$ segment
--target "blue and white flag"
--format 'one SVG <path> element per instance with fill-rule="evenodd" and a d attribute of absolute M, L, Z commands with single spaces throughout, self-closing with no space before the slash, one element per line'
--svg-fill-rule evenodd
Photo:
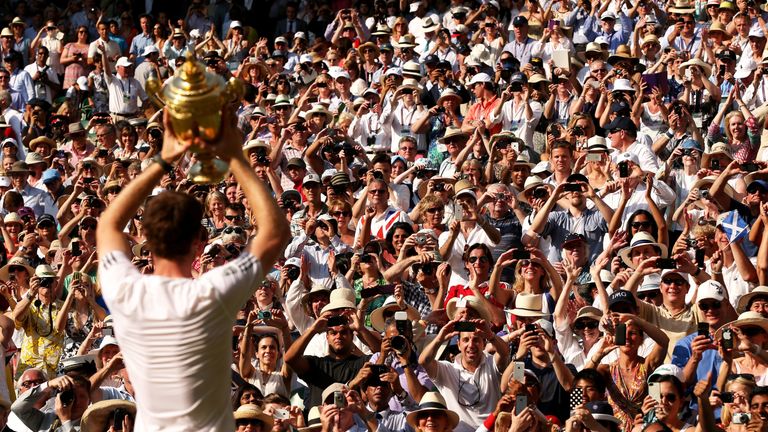
<path fill-rule="evenodd" d="M 720 225 L 731 243 L 743 237 L 749 233 L 749 228 L 747 222 L 741 218 L 738 212 L 734 210 L 727 213 L 721 219 Z"/>

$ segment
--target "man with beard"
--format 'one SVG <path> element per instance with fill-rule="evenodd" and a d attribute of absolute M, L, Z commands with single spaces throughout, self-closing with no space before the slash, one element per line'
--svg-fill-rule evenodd
<path fill-rule="evenodd" d="M 360 355 L 353 342 L 355 332 L 373 350 L 378 350 L 380 345 L 377 337 L 362 324 L 356 313 L 355 297 L 354 290 L 337 288 L 331 293 L 330 301 L 321 311 L 320 315 L 292 345 L 285 355 L 285 361 L 309 387 L 309 394 L 305 402 L 306 406 L 315 406 L 321 404 L 323 390 L 334 383 L 346 383 L 353 379 L 369 359 L 370 355 Z M 320 333 L 325 333 L 328 346 L 328 354 L 322 357 L 305 354 L 306 348 L 315 336 Z"/>
<path fill-rule="evenodd" d="M 509 345 L 492 332 L 487 321 L 480 319 L 472 319 L 474 331 L 456 331 L 457 320 L 452 320 L 440 330 L 437 337 L 423 350 L 418 362 L 423 366 L 441 394 L 446 398 L 447 409 L 458 413 L 461 420 L 454 430 L 458 432 L 469 432 L 477 429 L 494 409 L 501 395 L 500 388 L 502 370 L 506 368 L 509 357 Z M 460 354 L 453 362 L 437 361 L 437 351 L 441 344 L 457 335 Z M 487 342 L 491 343 L 496 350 L 494 355 L 483 352 Z"/>

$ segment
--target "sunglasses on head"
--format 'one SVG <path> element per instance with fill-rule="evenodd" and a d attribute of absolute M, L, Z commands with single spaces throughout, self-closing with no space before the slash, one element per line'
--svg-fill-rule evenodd
<path fill-rule="evenodd" d="M 662 283 L 670 285 L 676 284 L 677 285 L 682 285 L 688 282 L 686 282 L 686 281 L 681 278 L 677 277 L 666 277 L 662 279 Z"/>

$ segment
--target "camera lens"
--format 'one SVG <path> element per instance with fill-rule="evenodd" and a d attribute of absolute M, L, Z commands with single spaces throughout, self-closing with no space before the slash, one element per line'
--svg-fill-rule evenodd
<path fill-rule="evenodd" d="M 390 344 L 393 350 L 400 355 L 404 354 L 407 349 L 407 341 L 404 337 L 400 335 L 396 335 L 391 338 Z"/>

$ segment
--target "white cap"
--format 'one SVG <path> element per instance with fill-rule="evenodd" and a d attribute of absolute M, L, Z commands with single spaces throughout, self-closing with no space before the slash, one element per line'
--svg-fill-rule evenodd
<path fill-rule="evenodd" d="M 682 369 L 678 366 L 673 364 L 661 364 L 648 378 L 648 382 L 653 382 L 658 380 L 654 380 L 654 377 L 667 376 L 672 376 L 678 379 L 678 381 L 683 382 L 683 373 Z"/>
<path fill-rule="evenodd" d="M 608 19 L 612 20 L 616 20 L 616 14 L 612 11 L 605 11 L 600 17 L 601 20 L 605 20 Z"/>
<path fill-rule="evenodd" d="M 190 37 L 194 39 L 199 38 L 201 35 L 199 29 L 192 29 L 189 33 Z"/>
<path fill-rule="evenodd" d="M 302 39 L 307 40 L 306 34 L 305 33 L 300 31 L 301 32 L 296 32 L 294 35 L 294 39 Z"/>
<path fill-rule="evenodd" d="M 629 152 L 625 152 L 618 155 L 616 160 L 616 164 L 618 164 L 622 162 L 631 162 L 638 166 L 641 164 L 637 155 Z"/>
<path fill-rule="evenodd" d="M 628 79 L 620 78 L 615 80 L 613 86 L 612 90 L 615 91 L 629 91 L 634 92 L 635 90 L 632 86 L 630 81 Z"/>
<path fill-rule="evenodd" d="M 743 79 L 749 77 L 754 71 L 757 68 L 753 61 L 749 61 L 745 63 L 740 63 L 736 70 L 734 74 L 734 79 Z"/>
<path fill-rule="evenodd" d="M 116 63 L 116 66 L 121 67 L 129 67 L 133 65 L 127 57 L 123 56 L 118 59 Z"/>
<path fill-rule="evenodd" d="M 758 27 L 752 27 L 749 32 L 748 37 L 764 38 L 766 37 L 764 32 L 763 32 L 762 28 Z"/>
<path fill-rule="evenodd" d="M 398 67 L 388 68 L 384 75 L 385 77 L 388 76 L 402 76 L 402 69 Z"/>
<path fill-rule="evenodd" d="M 147 56 L 150 54 L 155 53 L 159 53 L 159 51 L 157 47 L 154 45 L 153 44 L 146 46 L 144 49 L 142 56 L 146 57 Z"/>
<path fill-rule="evenodd" d="M 606 45 L 610 45 L 608 40 L 603 36 L 598 36 L 595 40 L 594 42 L 602 45 L 604 44 Z"/>
<path fill-rule="evenodd" d="M 531 174 L 535 175 L 540 173 L 551 172 L 551 165 L 549 161 L 541 161 L 535 165 L 533 169 L 531 169 Z"/>
<path fill-rule="evenodd" d="M 299 59 L 299 62 L 302 63 L 313 63 L 313 60 L 312 55 L 308 54 L 302 54 Z"/>
<path fill-rule="evenodd" d="M 469 188 L 467 188 L 462 190 L 455 195 L 455 198 L 459 198 L 457 197 L 464 195 L 469 195 L 475 199 L 476 200 L 477 200 L 477 196 L 476 192 Z"/>
<path fill-rule="evenodd" d="M 288 42 L 286 38 L 282 36 L 278 36 L 274 41 L 275 44 L 280 42 L 283 43 L 288 44 Z"/>
<path fill-rule="evenodd" d="M 724 293 L 725 292 L 723 286 L 719 282 L 712 280 L 708 280 L 699 285 L 697 292 L 697 302 L 706 299 L 711 299 L 722 302 L 725 298 Z"/>
<path fill-rule="evenodd" d="M 492 82 L 492 81 L 491 77 L 487 74 L 482 72 L 481 73 L 475 74 L 467 85 L 469 86 L 473 85 L 477 83 L 483 83 Z"/>
<path fill-rule="evenodd" d="M 237 28 L 242 28 L 242 26 L 241 22 L 237 20 L 232 20 L 229 26 L 230 29 Z"/>
<path fill-rule="evenodd" d="M 288 266 L 295 266 L 300 268 L 301 266 L 301 259 L 296 257 L 292 257 L 292 258 L 287 259 L 284 264 L 283 267 Z"/>
<path fill-rule="evenodd" d="M 5 176 L 0 176 L 0 187 L 10 187 L 11 185 L 11 180 L 9 177 Z"/>
<path fill-rule="evenodd" d="M 342 68 L 338 67 L 334 67 L 329 70 L 329 75 L 335 80 L 339 78 L 345 78 L 349 80 L 351 80 L 351 78 L 348 72 Z"/>
<path fill-rule="evenodd" d="M 86 76 L 81 76 L 77 78 L 76 82 L 78 86 L 81 91 L 88 91 L 88 81 Z"/>

